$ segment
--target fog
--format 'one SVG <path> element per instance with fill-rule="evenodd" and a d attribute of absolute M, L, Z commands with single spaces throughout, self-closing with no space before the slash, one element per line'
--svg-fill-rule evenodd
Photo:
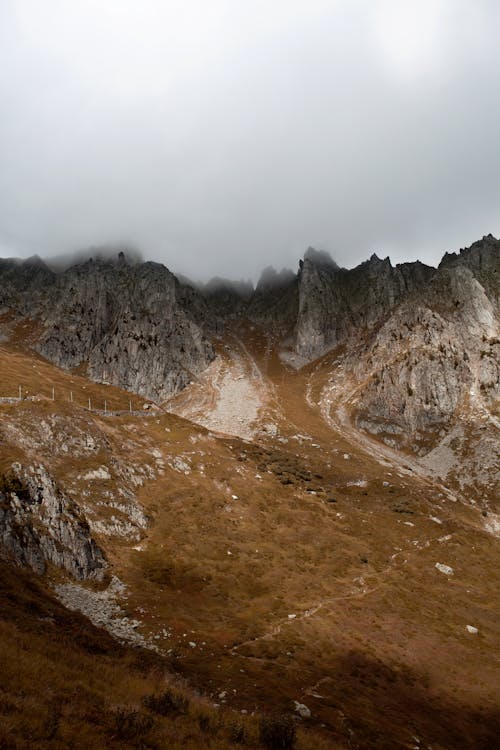
<path fill-rule="evenodd" d="M 497 50 L 500 4 L 492 0 L 275 0 L 247 2 L 207 0 L 2 0 L 0 7 L 0 256 L 58 255 L 101 244 L 139 248 L 145 258 L 162 261 L 173 270 L 201 280 L 214 276 L 254 278 L 265 265 L 295 267 L 309 245 L 329 251 L 339 265 L 351 267 L 375 252 L 396 262 L 417 259 L 435 265 L 446 250 L 456 250 L 490 232 L 500 234 L 500 61 Z"/>

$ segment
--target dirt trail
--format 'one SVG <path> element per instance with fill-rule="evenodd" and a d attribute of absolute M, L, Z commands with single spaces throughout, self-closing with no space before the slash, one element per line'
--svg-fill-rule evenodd
<path fill-rule="evenodd" d="M 374 576 L 377 580 L 376 584 L 368 587 L 363 576 L 359 576 L 352 580 L 351 584 L 358 587 L 349 593 L 324 599 L 308 608 L 300 614 L 295 614 L 282 619 L 263 634 L 235 645 L 230 650 L 230 654 L 246 659 L 256 659 L 265 661 L 264 657 L 247 656 L 238 652 L 242 648 L 263 641 L 268 641 L 280 635 L 284 627 L 289 627 L 314 616 L 321 610 L 331 606 L 338 602 L 364 598 L 378 591 L 386 582 L 387 575 L 395 569 L 398 563 L 398 558 L 404 557 L 400 565 L 407 565 L 409 557 L 413 554 L 428 548 L 432 543 L 452 540 L 453 534 L 443 537 L 435 537 L 413 544 L 406 549 L 400 550 L 391 556 L 389 564 Z"/>
<path fill-rule="evenodd" d="M 326 424 L 336 432 L 341 432 L 346 439 L 359 449 L 376 460 L 384 467 L 389 467 L 394 470 L 400 475 L 410 476 L 430 487 L 434 488 L 453 502 L 457 502 L 458 498 L 449 488 L 437 482 L 429 470 L 413 457 L 399 452 L 372 438 L 354 426 L 349 416 L 347 405 L 355 395 L 358 390 L 358 386 L 346 394 L 339 395 L 339 386 L 333 382 L 322 388 L 318 401 L 314 402 L 312 397 L 313 385 L 313 380 L 317 370 L 314 370 L 308 381 L 306 398 L 311 407 L 319 409 L 321 415 Z"/>
<path fill-rule="evenodd" d="M 253 439 L 271 414 L 280 430 L 300 428 L 294 423 L 295 413 L 284 409 L 280 402 L 280 395 L 294 388 L 302 406 L 301 431 L 306 427 L 313 439 L 328 450 L 332 432 L 339 436 L 355 452 L 360 451 L 380 464 L 385 471 L 389 468 L 401 476 L 406 476 L 455 502 L 457 498 L 448 489 L 437 482 L 416 459 L 399 453 L 371 438 L 354 427 L 349 418 L 348 402 L 355 394 L 355 390 L 346 395 L 344 381 L 341 387 L 333 380 L 322 386 L 319 377 L 320 362 L 305 378 L 281 365 L 272 375 L 262 373 L 269 372 L 269 352 L 250 352 L 251 342 L 245 343 L 235 335 L 230 335 L 226 341 L 223 351 L 198 382 L 190 386 L 169 403 L 169 410 L 216 431 Z M 233 656 L 264 662 L 266 657 L 244 655 L 241 650 L 256 643 L 268 641 L 280 636 L 284 628 L 293 627 L 342 601 L 362 599 L 375 593 L 388 583 L 388 578 L 394 570 L 406 565 L 410 558 L 433 543 L 440 541 L 437 537 L 424 539 L 391 555 L 387 565 L 371 577 L 369 584 L 362 575 L 343 583 L 344 593 L 318 601 L 302 611 L 296 612 L 274 623 L 261 635 L 235 644 L 229 651 Z"/>

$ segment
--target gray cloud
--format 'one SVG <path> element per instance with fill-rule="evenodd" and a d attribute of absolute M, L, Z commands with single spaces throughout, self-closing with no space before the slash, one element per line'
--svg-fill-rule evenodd
<path fill-rule="evenodd" d="M 85 246 L 122 242 L 140 247 L 144 255 L 199 279 L 212 275 L 253 276 L 267 264 L 295 266 L 308 244 L 329 250 L 340 265 L 352 266 L 374 251 L 397 262 L 417 258 L 435 264 L 444 251 L 458 248 L 489 232 L 500 234 L 500 98 L 500 65 L 494 39 L 500 18 L 500 6 L 493 0 L 278 0 L 269 2 L 125 0 L 73 0 L 3 0 L 0 6 L 0 255 L 55 255 Z"/>

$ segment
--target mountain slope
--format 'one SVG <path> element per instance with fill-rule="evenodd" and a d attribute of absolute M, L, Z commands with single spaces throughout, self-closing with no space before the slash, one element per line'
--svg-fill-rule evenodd
<path fill-rule="evenodd" d="M 151 398 L 162 399 L 182 388 L 213 359 L 213 349 L 203 332 L 200 320 L 210 323 L 204 300 L 191 289 L 187 295 L 171 273 L 161 264 L 147 263 L 130 266 L 120 257 L 118 262 L 90 260 L 56 275 L 38 264 L 33 275 L 31 262 L 0 267 L 2 286 L 0 305 L 35 320 L 39 327 L 33 342 L 34 348 L 57 365 L 69 369 L 85 365 L 91 378 L 98 381 L 114 383 Z"/>
<path fill-rule="evenodd" d="M 236 719 L 243 712 L 284 712 L 305 729 L 298 746 L 403 749 L 411 747 L 458 749 L 494 746 L 499 726 L 497 597 L 499 562 L 497 376 L 498 242 L 488 238 L 434 269 L 397 267 L 376 259 L 348 272 L 310 251 L 297 278 L 268 273 L 253 295 L 210 289 L 204 295 L 153 265 L 92 264 L 57 275 L 35 262 L 31 307 L 23 285 L 31 283 L 29 269 L 10 264 L 4 274 L 0 351 L 0 547 L 2 558 L 42 574 L 45 593 L 84 615 L 123 645 L 169 661 L 169 667 Z M 212 358 L 177 394 L 182 381 L 164 379 L 173 359 L 196 344 L 198 332 L 213 349 Z M 153 371 L 158 404 L 99 380 L 126 380 L 135 361 L 143 378 Z M 71 356 L 80 318 L 88 368 L 64 369 L 40 354 L 47 340 L 55 342 L 51 358 Z M 102 742 L 116 702 L 139 708 L 144 689 L 123 684 L 99 721 L 92 742 Z M 158 329 L 158 343 L 145 341 L 144 365 L 124 342 L 131 331 Z M 8 694 L 7 701 L 16 705 L 17 746 L 26 739 L 22 722 L 28 705 Z M 311 331 L 309 358 L 329 349 L 297 370 L 287 362 L 306 362 L 297 331 Z M 225 723 L 221 734 L 201 739 L 196 728 L 190 741 L 212 745 L 229 737 Z M 66 736 L 45 737 L 38 728 L 33 736 L 55 748 Z M 45 717 L 48 701 L 30 695 L 29 703 Z M 161 320 L 165 313 L 183 333 L 178 339 Z M 85 658 L 85 669 L 100 671 L 100 656 Z M 50 289 L 66 289 L 54 295 L 60 320 L 49 308 Z M 258 746 L 255 723 L 249 724 L 249 746 Z M 16 634 L 3 632 L 6 655 Z M 20 609 L 17 622 L 30 621 L 29 609 Z M 152 296 L 142 304 L 138 289 Z M 44 633 L 32 648 L 42 650 Z M 22 675 L 32 674 L 23 659 Z"/>

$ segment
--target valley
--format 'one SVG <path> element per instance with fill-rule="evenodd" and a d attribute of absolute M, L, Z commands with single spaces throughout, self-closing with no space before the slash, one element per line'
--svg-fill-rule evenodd
<path fill-rule="evenodd" d="M 35 260 L 21 267 L 6 261 L 0 322 L 0 527 L 3 559 L 29 578 L 48 608 L 64 606 L 68 617 L 84 617 L 91 644 L 98 633 L 111 634 L 105 650 L 120 675 L 136 657 L 153 660 L 143 677 L 158 689 L 172 683 L 209 717 L 198 723 L 191 747 L 233 747 L 231 736 L 245 736 L 248 746 L 260 747 L 257 729 L 260 716 L 286 715 L 298 727 L 298 748 L 454 749 L 494 747 L 499 727 L 498 605 L 500 538 L 498 439 L 498 241 L 489 236 L 435 270 L 409 264 L 394 268 L 375 257 L 349 272 L 308 251 L 297 276 L 267 274 L 249 299 L 226 283 L 204 292 L 180 283 L 162 267 L 89 262 L 57 276 Z M 2 688 L 9 714 L 11 747 L 71 747 L 82 720 L 65 708 L 66 731 L 26 730 L 26 702 L 13 683 Z M 136 747 L 106 730 L 117 710 L 142 711 L 136 684 L 128 701 L 114 687 L 87 743 L 93 747 Z M 171 746 L 186 748 L 190 716 Z M 5 669 L 12 670 L 11 649 L 4 648 Z M 56 685 L 57 663 L 49 668 Z"/>

